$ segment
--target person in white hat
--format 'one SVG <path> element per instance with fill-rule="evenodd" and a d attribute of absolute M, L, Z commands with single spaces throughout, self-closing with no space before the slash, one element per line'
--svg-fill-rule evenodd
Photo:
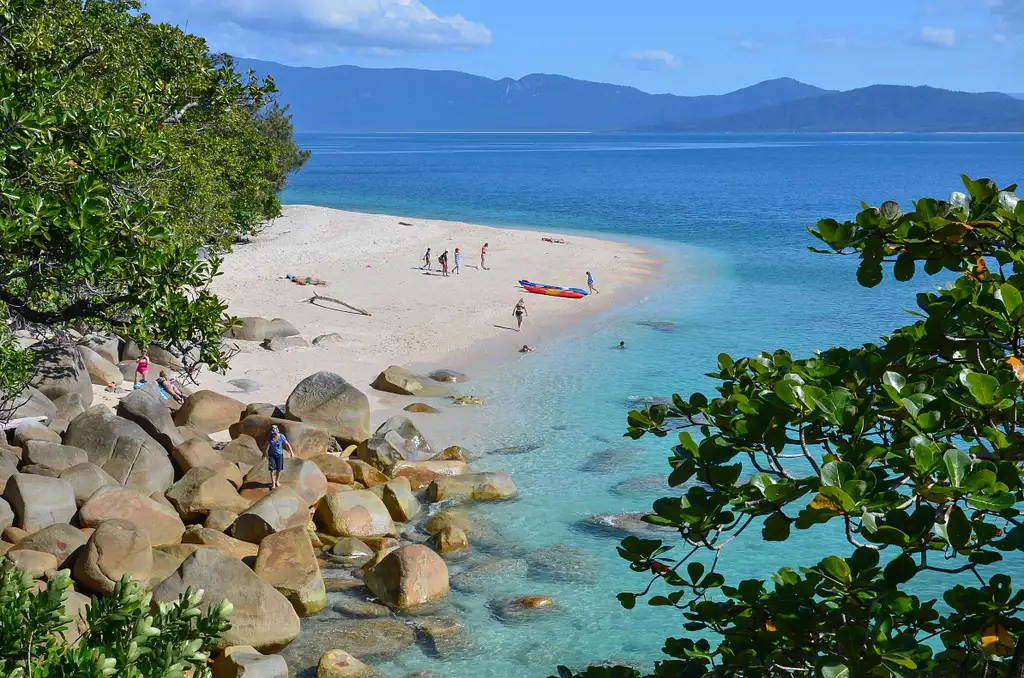
<path fill-rule="evenodd" d="M 289 456 L 294 456 L 293 449 L 285 436 L 280 431 L 277 424 L 271 426 L 266 442 L 263 447 L 264 456 L 269 460 L 269 469 L 271 473 L 272 489 L 280 488 L 280 475 L 284 467 L 284 451 L 287 450 Z"/>

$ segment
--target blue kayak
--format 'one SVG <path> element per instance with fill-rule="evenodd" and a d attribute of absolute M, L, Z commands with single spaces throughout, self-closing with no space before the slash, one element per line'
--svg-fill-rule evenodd
<path fill-rule="evenodd" d="M 569 288 L 558 286 L 536 283 L 525 280 L 520 280 L 519 284 L 524 287 L 533 287 L 541 289 L 559 290 L 564 291 L 575 292 L 585 296 L 589 295 L 588 291 L 578 288 Z"/>

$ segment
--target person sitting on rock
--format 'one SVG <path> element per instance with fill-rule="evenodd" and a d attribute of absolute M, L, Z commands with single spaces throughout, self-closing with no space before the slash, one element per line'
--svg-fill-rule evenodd
<path fill-rule="evenodd" d="M 175 379 L 169 376 L 166 371 L 162 369 L 156 383 L 171 397 L 179 403 L 184 403 L 187 397 L 180 389 Z"/>
<path fill-rule="evenodd" d="M 280 431 L 277 424 L 271 426 L 267 439 L 263 447 L 263 455 L 268 458 L 269 465 L 269 469 L 271 473 L 271 490 L 275 489 L 281 486 L 280 479 L 280 475 L 284 468 L 284 450 L 287 450 L 289 456 L 294 456 L 293 450 L 290 444 L 286 438 Z"/>

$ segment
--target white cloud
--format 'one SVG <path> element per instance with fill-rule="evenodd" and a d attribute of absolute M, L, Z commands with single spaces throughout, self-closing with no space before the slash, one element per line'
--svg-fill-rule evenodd
<path fill-rule="evenodd" d="M 643 50 L 626 52 L 621 55 L 622 60 L 641 70 L 652 71 L 661 71 L 678 69 L 682 64 L 676 56 L 669 52 L 662 50 Z"/>
<path fill-rule="evenodd" d="M 748 39 L 740 39 L 735 42 L 736 47 L 743 51 L 750 52 L 757 52 L 763 49 L 766 43 L 760 41 Z"/>
<path fill-rule="evenodd" d="M 1019 33 L 1024 31 L 1024 0 L 982 0 L 984 5 L 988 7 L 998 18 L 1002 29 L 999 34 L 1005 37 L 1009 34 L 1014 33 Z"/>
<path fill-rule="evenodd" d="M 957 33 L 954 28 L 926 26 L 922 28 L 914 41 L 919 44 L 930 47 L 939 48 L 949 48 L 955 46 L 957 39 Z"/>
<path fill-rule="evenodd" d="M 188 26 L 188 30 L 208 37 L 215 49 L 253 56 L 265 56 L 268 51 L 280 55 L 289 53 L 299 57 L 344 52 L 387 55 L 399 50 L 434 50 L 467 49 L 491 45 L 492 33 L 485 25 L 467 19 L 460 14 L 441 17 L 419 0 L 149 0 L 145 9 L 157 20 Z"/>

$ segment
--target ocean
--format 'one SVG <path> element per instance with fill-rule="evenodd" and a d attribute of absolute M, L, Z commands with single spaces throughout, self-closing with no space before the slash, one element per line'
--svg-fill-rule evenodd
<path fill-rule="evenodd" d="M 465 447 L 478 455 L 474 468 L 511 472 L 521 493 L 517 501 L 472 509 L 493 533 L 471 557 L 451 562 L 452 575 L 500 559 L 500 572 L 484 586 L 466 585 L 452 592 L 445 611 L 466 623 L 468 642 L 455 648 L 418 645 L 374 664 L 387 675 L 400 678 L 425 669 L 449 678 L 551 676 L 559 663 L 577 667 L 614 660 L 650 667 L 658 657 L 665 637 L 684 635 L 680 613 L 664 608 L 621 609 L 614 594 L 644 588 L 646 578 L 631 573 L 614 549 L 620 537 L 595 530 L 584 522 L 593 515 L 641 511 L 664 494 L 672 439 L 625 440 L 626 412 L 644 398 L 709 391 L 718 354 L 745 355 L 784 348 L 799 357 L 817 349 L 868 342 L 911 320 L 915 294 L 944 282 L 921 275 L 908 283 L 885 282 L 871 291 L 855 283 L 856 259 L 808 252 L 817 242 L 805 229 L 821 218 L 853 219 L 862 201 L 876 205 L 892 198 L 910 209 L 914 197 L 942 197 L 962 188 L 960 174 L 995 179 L 1001 186 L 1017 181 L 1024 135 L 675 135 L 381 134 L 377 135 L 298 135 L 298 143 L 314 152 L 307 166 L 291 180 L 283 201 L 362 211 L 602 235 L 641 242 L 667 259 L 659 284 L 647 297 L 583 325 L 507 368 L 472 377 L 474 390 L 492 401 L 466 433 Z M 848 554 L 850 547 L 831 525 L 797 533 L 785 544 L 765 543 L 752 529 L 723 552 L 719 569 L 730 579 L 767 578 L 781 566 L 811 565 L 830 553 Z M 540 594 L 555 599 L 556 611 L 528 622 L 501 616 L 501 597 Z"/>

